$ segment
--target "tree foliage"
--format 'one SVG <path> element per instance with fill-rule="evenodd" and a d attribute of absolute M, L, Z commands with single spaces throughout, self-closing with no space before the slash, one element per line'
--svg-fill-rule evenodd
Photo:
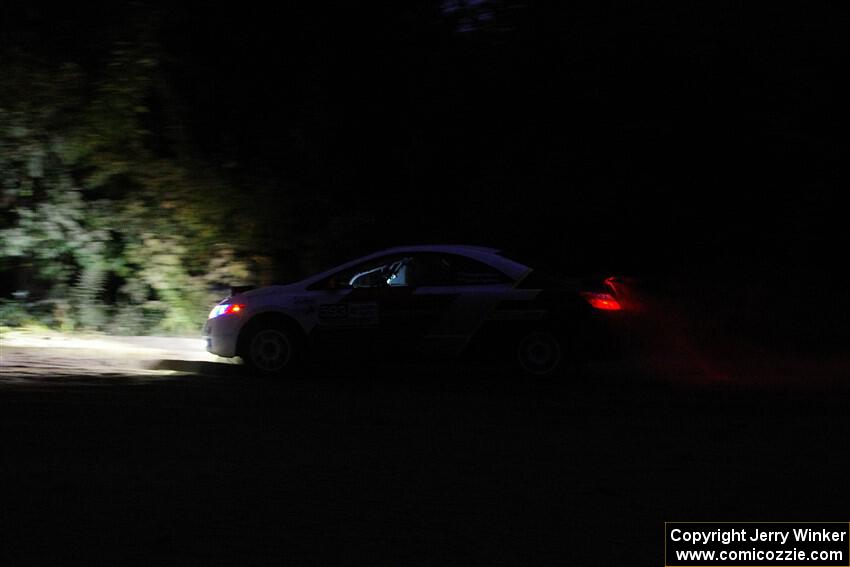
<path fill-rule="evenodd" d="M 151 332 L 196 333 L 210 304 L 220 298 L 222 285 L 250 278 L 246 262 L 237 260 L 242 238 L 226 232 L 235 208 L 227 198 L 229 187 L 209 165 L 195 160 L 180 137 L 181 126 L 159 64 L 160 52 L 145 30 L 131 29 L 128 37 L 116 41 L 110 54 L 95 64 L 34 57 L 23 50 L 7 49 L 0 66 L 0 207 L 0 271 L 29 306 L 47 301 L 52 307 L 46 321 L 67 328 L 99 329 L 130 333 Z"/>

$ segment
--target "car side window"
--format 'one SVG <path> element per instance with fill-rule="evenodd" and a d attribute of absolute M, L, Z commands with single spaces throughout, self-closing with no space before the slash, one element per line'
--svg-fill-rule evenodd
<path fill-rule="evenodd" d="M 424 252 L 426 253 L 387 256 L 366 262 L 339 272 L 312 286 L 312 289 L 334 289 L 350 287 L 354 288 L 443 286 L 476 285 L 506 283 L 511 280 L 499 271 L 477 260 L 453 254 Z"/>
<path fill-rule="evenodd" d="M 341 271 L 312 286 L 312 289 L 334 289 L 350 287 L 356 288 L 391 287 L 403 286 L 407 285 L 406 266 L 410 260 L 409 256 L 394 255 L 371 260 Z"/>
<path fill-rule="evenodd" d="M 511 280 L 503 273 L 487 265 L 472 259 L 459 256 L 454 256 L 455 260 L 453 264 L 456 285 L 477 285 L 506 283 Z"/>
<path fill-rule="evenodd" d="M 426 254 L 415 255 L 408 264 L 406 276 L 410 285 L 417 286 L 439 286 L 480 285 L 504 283 L 510 281 L 506 275 L 491 267 L 474 259 L 452 254 Z"/>

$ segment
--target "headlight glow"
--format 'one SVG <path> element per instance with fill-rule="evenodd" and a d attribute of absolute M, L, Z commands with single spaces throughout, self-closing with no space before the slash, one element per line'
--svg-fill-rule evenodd
<path fill-rule="evenodd" d="M 208 319 L 216 318 L 217 317 L 228 314 L 238 314 L 246 307 L 242 304 L 221 304 L 214 307 L 209 314 Z"/>

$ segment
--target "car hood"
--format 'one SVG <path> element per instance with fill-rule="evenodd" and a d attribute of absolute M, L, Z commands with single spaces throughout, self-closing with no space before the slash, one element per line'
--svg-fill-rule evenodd
<path fill-rule="evenodd" d="M 246 299 L 257 298 L 273 295 L 279 295 L 303 292 L 305 287 L 300 283 L 292 283 L 294 284 L 264 286 L 235 294 L 230 297 L 236 298 L 242 298 Z"/>

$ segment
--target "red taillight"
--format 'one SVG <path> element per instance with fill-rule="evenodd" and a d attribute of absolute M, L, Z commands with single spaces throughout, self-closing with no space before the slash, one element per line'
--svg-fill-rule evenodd
<path fill-rule="evenodd" d="M 605 293 L 584 292 L 580 295 L 593 307 L 602 310 L 621 310 L 622 306 L 620 304 L 612 295 Z"/>

